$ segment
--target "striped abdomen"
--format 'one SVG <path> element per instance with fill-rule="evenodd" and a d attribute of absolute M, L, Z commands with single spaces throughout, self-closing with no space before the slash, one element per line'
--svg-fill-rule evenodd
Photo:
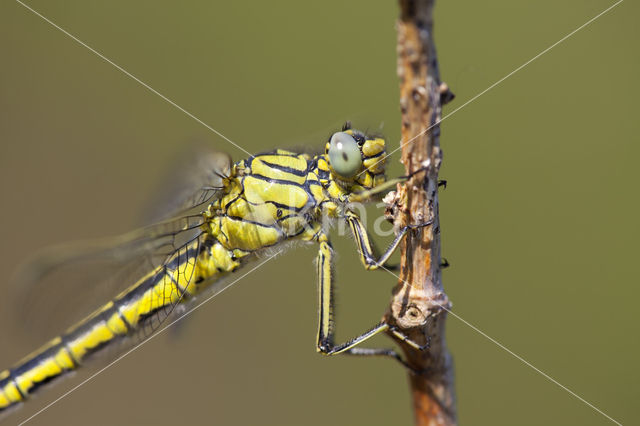
<path fill-rule="evenodd" d="M 188 297 L 214 282 L 224 273 L 236 269 L 239 265 L 237 259 L 216 241 L 203 242 L 205 237 L 199 237 L 173 253 L 163 264 L 140 279 L 135 284 L 61 336 L 57 337 L 22 361 L 14 368 L 0 372 L 0 411 L 21 402 L 43 385 L 77 368 L 93 354 L 106 346 L 138 333 L 151 334 L 179 303 L 185 301 Z"/>

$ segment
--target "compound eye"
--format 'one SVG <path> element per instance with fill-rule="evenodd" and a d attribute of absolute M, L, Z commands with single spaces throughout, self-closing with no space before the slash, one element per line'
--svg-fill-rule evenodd
<path fill-rule="evenodd" d="M 362 168 L 362 163 L 361 152 L 355 139 L 350 135 L 344 132 L 336 132 L 331 138 L 328 152 L 330 164 L 333 171 L 342 177 L 351 178 Z"/>

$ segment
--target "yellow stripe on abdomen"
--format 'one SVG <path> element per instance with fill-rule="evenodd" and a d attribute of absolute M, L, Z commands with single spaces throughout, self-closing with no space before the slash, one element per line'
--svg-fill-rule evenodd
<path fill-rule="evenodd" d="M 109 344 L 128 335 L 135 330 L 144 316 L 164 307 L 177 302 L 182 291 L 175 283 L 182 281 L 186 287 L 185 279 L 179 279 L 191 268 L 193 273 L 193 262 L 189 266 L 182 266 L 179 272 L 171 272 L 159 269 L 141 279 L 126 292 L 117 297 L 114 302 L 109 302 L 63 335 L 54 339 L 19 363 L 17 367 L 4 371 L 0 376 L 0 411 L 22 401 L 41 386 L 75 369 L 90 356 Z"/>
<path fill-rule="evenodd" d="M 28 356 L 15 367 L 0 373 L 0 411 L 21 402 L 43 385 L 77 368 L 86 360 L 101 349 L 142 329 L 147 324 L 146 320 L 151 317 L 164 319 L 183 298 L 196 293 L 225 273 L 234 270 L 241 265 L 238 258 L 246 254 L 233 252 L 224 248 L 218 241 L 205 243 L 199 240 L 194 242 L 178 250 L 162 265 L 144 276 L 112 301 L 106 304 L 62 335 Z"/>
<path fill-rule="evenodd" d="M 39 387 L 57 377 L 76 368 L 76 364 L 72 358 L 68 350 L 63 343 L 62 339 L 59 337 L 52 340 L 33 355 L 29 357 L 18 366 L 10 370 L 3 371 L 0 375 L 0 410 L 22 401 Z"/>

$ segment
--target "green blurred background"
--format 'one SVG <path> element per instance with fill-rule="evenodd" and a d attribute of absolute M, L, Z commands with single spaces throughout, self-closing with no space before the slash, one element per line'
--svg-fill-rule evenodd
<path fill-rule="evenodd" d="M 441 175 L 451 184 L 441 197 L 443 255 L 453 264 L 443 275 L 455 312 L 622 423 L 637 423 L 640 346 L 638 338 L 638 182 L 638 5 L 628 0 L 444 122 L 441 141 L 445 156 Z M 319 144 L 347 118 L 358 128 L 382 129 L 392 147 L 398 146 L 399 116 L 395 48 L 396 2 L 254 2 L 60 1 L 29 0 L 32 7 L 251 152 L 303 144 Z M 34 419 L 30 424 L 44 424 L 403 425 L 412 423 L 406 373 L 387 359 L 322 358 L 314 349 L 317 315 L 313 247 L 292 251 L 266 265 L 194 313 L 177 333 L 167 333 L 145 345 Z M 0 4 L 0 270 L 5 278 L 35 249 L 57 242 L 117 234 L 139 226 L 169 163 L 194 140 L 201 140 L 242 159 L 244 154 L 17 3 L 6 0 Z M 612 4 L 608 1 L 499 1 L 439 1 L 436 8 L 435 31 L 442 76 L 458 97 L 443 110 L 448 113 Z M 460 423 L 477 425 L 608 424 L 606 419 L 452 316 L 447 325 L 448 342 L 454 356 Z M 349 338 L 375 323 L 384 312 L 395 279 L 384 272 L 364 272 L 349 237 L 333 240 L 338 252 L 338 340 Z M 8 367 L 38 344 L 13 315 L 8 279 L 0 280 L 0 367 Z M 89 375 L 84 371 L 45 392 L 6 419 L 9 424 L 27 418 Z M 390 176 L 403 173 L 396 155 L 390 162 Z"/>

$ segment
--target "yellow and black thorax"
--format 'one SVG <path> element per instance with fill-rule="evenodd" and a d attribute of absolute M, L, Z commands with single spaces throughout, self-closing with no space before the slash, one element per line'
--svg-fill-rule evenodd
<path fill-rule="evenodd" d="M 225 195 L 211 204 L 206 214 L 209 218 L 207 232 L 228 250 L 235 250 L 239 256 L 276 245 L 287 239 L 311 240 L 323 215 L 338 218 L 349 201 L 350 194 L 369 190 L 385 182 L 384 167 L 384 140 L 380 138 L 369 138 L 360 132 L 349 129 L 333 135 L 326 145 L 325 153 L 313 156 L 279 149 L 271 152 L 256 155 L 235 164 L 231 171 L 231 176 L 225 180 Z M 345 140 L 353 143 L 349 151 L 338 153 L 337 160 L 331 156 L 333 148 L 340 143 L 343 148 Z M 351 161 L 357 166 L 347 164 L 341 164 Z M 337 168 L 336 161 L 342 162 Z"/>

